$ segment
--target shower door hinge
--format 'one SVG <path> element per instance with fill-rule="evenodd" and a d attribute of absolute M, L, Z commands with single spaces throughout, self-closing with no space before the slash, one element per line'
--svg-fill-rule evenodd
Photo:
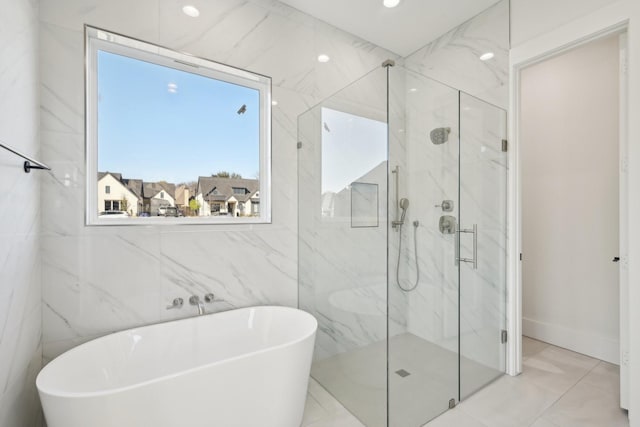
<path fill-rule="evenodd" d="M 501 333 L 501 343 L 503 344 L 507 343 L 508 335 L 506 330 L 502 330 Z"/>
<path fill-rule="evenodd" d="M 504 139 L 502 141 L 502 152 L 507 152 L 508 150 L 508 140 Z"/>
<path fill-rule="evenodd" d="M 300 142 L 297 142 L 297 148 L 300 149 L 302 148 L 302 142 L 298 141 Z"/>

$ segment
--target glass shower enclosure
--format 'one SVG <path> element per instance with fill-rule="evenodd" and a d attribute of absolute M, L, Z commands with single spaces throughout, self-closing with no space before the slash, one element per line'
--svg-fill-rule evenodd
<path fill-rule="evenodd" d="M 386 65 L 373 71 L 298 117 L 299 277 L 299 306 L 317 317 L 319 326 L 311 375 L 366 427 L 419 427 L 505 373 L 505 347 L 504 340 L 506 296 L 506 226 L 507 158 L 503 141 L 506 136 L 506 112 L 477 98 L 399 66 Z"/>

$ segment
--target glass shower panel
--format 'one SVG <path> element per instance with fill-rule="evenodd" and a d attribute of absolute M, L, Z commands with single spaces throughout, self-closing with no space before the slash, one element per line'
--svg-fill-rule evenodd
<path fill-rule="evenodd" d="M 502 332 L 505 328 L 506 310 L 507 172 L 507 153 L 503 149 L 503 142 L 506 138 L 506 111 L 466 94 L 460 93 L 460 201 L 459 205 L 460 305 L 460 398 L 464 399 L 505 372 L 506 345 L 502 343 Z"/>
<path fill-rule="evenodd" d="M 405 197 L 409 202 L 403 226 L 389 229 L 389 305 L 390 315 L 404 307 L 404 318 L 390 319 L 389 352 L 389 427 L 419 427 L 447 410 L 451 399 L 458 400 L 458 271 L 455 262 L 455 226 L 458 198 L 458 158 L 459 154 L 458 133 L 458 91 L 428 78 L 395 66 L 390 72 L 390 165 L 395 172 L 390 177 L 390 207 L 391 221 L 396 220 L 395 202 Z M 450 222 L 452 228 L 440 230 L 441 220 Z M 395 196 L 396 180 L 399 195 Z"/>
<path fill-rule="evenodd" d="M 368 427 L 385 427 L 387 420 L 387 172 L 387 70 L 380 67 L 300 116 L 298 120 L 299 148 L 298 152 L 299 236 L 299 307 L 313 314 L 319 322 L 311 376 L 317 381 Z"/>

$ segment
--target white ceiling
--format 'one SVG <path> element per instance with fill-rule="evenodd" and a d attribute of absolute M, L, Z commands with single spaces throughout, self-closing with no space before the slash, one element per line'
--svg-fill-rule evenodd
<path fill-rule="evenodd" d="M 382 0 L 280 0 L 280 1 L 308 14 L 402 56 L 406 56 L 415 51 L 499 1 L 500 0 L 402 0 L 399 6 L 392 8 L 384 8 Z"/>

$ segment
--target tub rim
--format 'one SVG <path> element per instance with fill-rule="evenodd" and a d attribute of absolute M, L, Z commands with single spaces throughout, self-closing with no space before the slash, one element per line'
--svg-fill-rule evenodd
<path fill-rule="evenodd" d="M 112 395 L 132 390 L 163 381 L 209 368 L 217 365 L 221 365 L 253 356 L 295 345 L 304 341 L 316 334 L 318 327 L 317 319 L 307 311 L 297 308 L 285 306 L 266 305 L 245 307 L 208 314 L 201 316 L 194 316 L 146 325 L 127 329 L 103 335 L 76 346 L 60 354 L 41 369 L 38 374 L 35 381 L 38 392 L 53 397 L 78 398 L 88 398 Z M 51 367 L 59 357 L 80 351 L 86 346 L 98 340 L 120 334 L 125 334 L 134 331 L 184 321 L 236 311 L 249 311 L 255 309 L 263 310 L 274 309 L 300 312 L 304 316 L 312 320 L 312 327 L 310 331 L 293 340 L 256 351 L 239 355 L 214 362 L 201 365 L 174 373 L 160 376 L 134 384 L 120 387 L 111 388 L 107 390 L 80 392 L 65 391 L 57 389 L 42 389 L 40 382 L 41 375 L 46 375 L 45 371 L 52 369 Z"/>

